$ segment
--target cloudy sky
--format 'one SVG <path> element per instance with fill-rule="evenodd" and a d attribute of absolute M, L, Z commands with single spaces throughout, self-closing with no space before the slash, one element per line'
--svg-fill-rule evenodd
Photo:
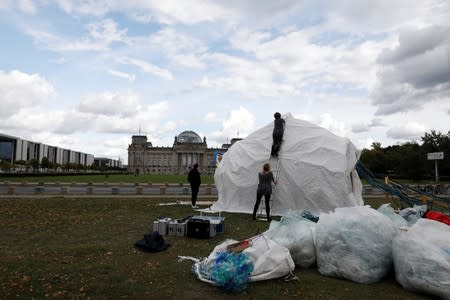
<path fill-rule="evenodd" d="M 34 141 L 127 161 L 127 149 L 133 134 L 146 134 L 154 146 L 172 146 L 174 137 L 185 130 L 192 130 L 207 138 L 208 146 L 215 147 L 238 135 L 242 138 L 272 121 L 274 112 L 288 113 L 326 128 L 338 135 L 348 137 L 360 148 L 368 147 L 375 141 L 385 146 L 419 139 L 422 135 L 432 129 L 446 133 L 450 123 L 450 0 L 444 0 L 406 0 L 346 0 L 336 1 L 314 0 L 163 0 L 0 0 L 0 133 L 19 136 Z"/>

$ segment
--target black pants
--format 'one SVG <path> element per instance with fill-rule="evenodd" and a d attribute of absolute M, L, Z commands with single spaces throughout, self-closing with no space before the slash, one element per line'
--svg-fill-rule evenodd
<path fill-rule="evenodd" d="M 191 185 L 191 202 L 194 207 L 196 205 L 197 197 L 199 190 L 199 185 Z"/>
<path fill-rule="evenodd" d="M 271 155 L 277 157 L 282 143 L 283 134 L 281 133 L 273 133 L 273 143 L 271 151 Z"/>
<path fill-rule="evenodd" d="M 271 194 L 266 194 L 265 196 L 264 194 L 265 200 L 265 205 L 267 217 L 267 220 L 271 221 L 270 214 L 270 202 Z M 253 219 L 257 218 L 256 217 L 256 214 L 260 204 L 263 194 L 261 194 L 257 193 L 256 204 L 255 202 L 253 213 Z"/>
<path fill-rule="evenodd" d="M 282 141 L 283 135 L 282 133 L 273 133 L 273 145 L 281 145 Z"/>

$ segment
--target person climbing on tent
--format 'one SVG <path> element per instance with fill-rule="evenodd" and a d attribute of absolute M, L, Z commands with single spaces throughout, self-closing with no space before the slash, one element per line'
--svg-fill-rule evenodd
<path fill-rule="evenodd" d="M 270 170 L 270 163 L 264 163 L 262 172 L 258 172 L 259 183 L 257 189 L 257 196 L 253 212 L 253 220 L 256 220 L 256 214 L 263 195 L 265 198 L 265 204 L 267 219 L 270 223 L 271 219 L 270 214 L 270 200 L 272 192 L 272 181 L 275 185 L 277 183 L 274 177 L 272 172 Z"/>
<path fill-rule="evenodd" d="M 188 175 L 188 182 L 190 183 L 191 189 L 191 198 L 192 208 L 198 208 L 197 204 L 196 206 L 197 197 L 201 183 L 201 178 L 200 174 L 198 170 L 198 164 L 196 163 L 190 171 Z"/>
<path fill-rule="evenodd" d="M 273 143 L 271 151 L 271 156 L 276 157 L 278 157 L 278 153 L 280 149 L 284 132 L 285 126 L 285 121 L 282 117 L 281 119 L 281 114 L 277 111 L 274 115 L 275 120 L 274 121 L 274 127 L 272 136 L 273 138 Z"/>

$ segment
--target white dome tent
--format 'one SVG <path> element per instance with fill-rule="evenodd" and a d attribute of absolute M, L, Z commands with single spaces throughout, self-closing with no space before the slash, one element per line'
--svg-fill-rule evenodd
<path fill-rule="evenodd" d="M 303 120 L 296 119 L 288 114 L 284 116 L 286 123 L 282 146 L 279 155 L 279 171 L 274 170 L 275 165 L 271 163 L 272 171 L 278 178 L 278 183 L 272 195 L 273 201 L 271 215 L 282 215 L 292 211 L 301 211 L 306 210 L 317 215 L 322 212 L 328 212 L 338 207 L 363 206 L 361 182 L 354 168 L 360 153 L 349 139 L 339 137 L 325 129 Z M 234 144 L 225 154 L 214 175 L 215 183 L 218 190 L 218 200 L 210 209 L 222 211 L 245 213 L 252 213 L 256 197 L 256 192 L 258 181 L 258 174 L 264 163 L 269 161 L 272 143 L 273 121 L 253 133 L 244 139 Z"/>

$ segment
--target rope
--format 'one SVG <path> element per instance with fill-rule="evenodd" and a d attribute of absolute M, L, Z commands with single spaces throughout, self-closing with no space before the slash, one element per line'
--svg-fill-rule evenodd
<path fill-rule="evenodd" d="M 368 169 L 364 167 L 360 161 L 358 161 L 355 167 L 360 177 L 364 178 L 367 182 L 373 186 L 378 188 L 392 195 L 399 197 L 406 204 L 411 207 L 415 205 L 423 205 L 423 202 L 417 199 L 411 197 L 406 194 L 406 190 L 413 191 L 417 193 L 431 198 L 434 200 L 440 201 L 445 203 L 448 205 L 450 204 L 450 200 L 446 198 L 437 196 L 431 193 L 423 192 L 418 190 L 391 180 L 392 186 L 378 180 L 372 172 Z"/>

